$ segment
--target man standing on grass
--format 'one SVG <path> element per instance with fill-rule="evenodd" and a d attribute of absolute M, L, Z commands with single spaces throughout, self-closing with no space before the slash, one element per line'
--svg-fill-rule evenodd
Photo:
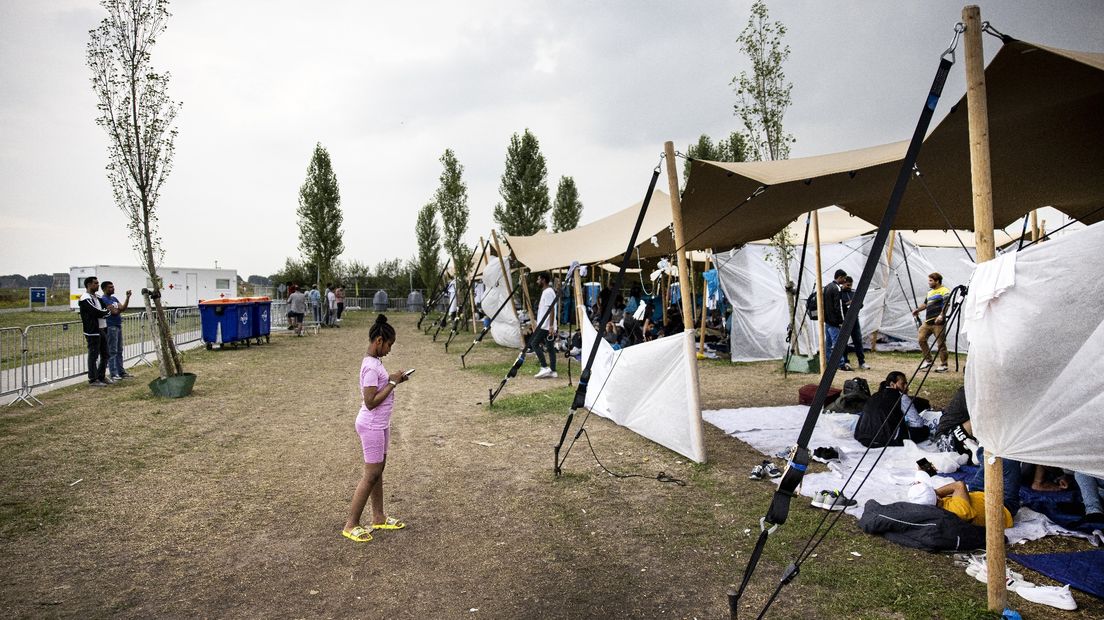
<path fill-rule="evenodd" d="M 123 351 L 124 343 L 123 339 L 122 318 L 121 314 L 128 309 L 132 291 L 127 290 L 125 294 L 125 300 L 120 304 L 119 300 L 114 296 L 115 288 L 112 282 L 108 281 L 102 284 L 103 295 L 101 300 L 110 313 L 106 320 L 107 347 L 109 355 L 108 372 L 112 380 L 119 380 L 133 376 L 125 371 L 123 361 Z"/>
<path fill-rule="evenodd" d="M 85 277 L 84 283 L 86 291 L 80 298 L 78 304 L 84 334 L 88 349 L 88 381 L 90 386 L 97 387 L 102 387 L 113 381 L 106 377 L 106 370 L 108 358 L 106 327 L 106 319 L 110 313 L 96 294 L 99 288 L 99 283 L 97 278 L 93 276 Z"/>
<path fill-rule="evenodd" d="M 536 330 L 532 337 L 532 348 L 538 359 L 541 369 L 536 373 L 535 378 L 557 378 L 556 365 L 556 353 L 554 335 L 557 329 L 556 314 L 553 308 L 558 300 L 555 288 L 550 286 L 550 276 L 546 273 L 540 273 L 537 280 L 542 292 L 540 298 L 534 321 L 540 321 L 536 324 Z M 542 348 L 546 348 L 549 358 L 547 365 Z"/>
<path fill-rule="evenodd" d="M 841 330 L 844 318 L 842 306 L 841 288 L 846 279 L 847 275 L 844 270 L 840 269 L 834 273 L 834 280 L 824 287 L 823 294 L 825 334 L 825 350 L 820 353 L 826 361 L 831 354 L 837 341 L 841 336 Z M 846 358 L 841 358 L 839 365 L 840 370 L 851 371 L 852 367 L 848 364 Z"/>
<path fill-rule="evenodd" d="M 933 371 L 938 372 L 947 372 L 948 351 L 946 345 L 945 322 L 945 302 L 951 291 L 942 284 L 943 276 L 936 271 L 928 275 L 929 290 L 923 303 L 911 313 L 916 317 L 921 311 L 925 311 L 925 318 L 918 331 L 918 340 L 923 356 L 923 362 L 919 369 L 924 370 L 931 366 L 934 360 L 928 340 L 934 334 L 940 364 Z"/>
<path fill-rule="evenodd" d="M 312 286 L 308 296 L 309 301 L 312 308 L 312 315 L 315 323 L 321 323 L 321 310 L 320 301 L 321 297 L 316 284 L 312 285 Z"/>
<path fill-rule="evenodd" d="M 345 305 L 345 290 L 342 284 L 339 283 L 334 291 L 336 300 L 336 326 L 339 328 Z"/>

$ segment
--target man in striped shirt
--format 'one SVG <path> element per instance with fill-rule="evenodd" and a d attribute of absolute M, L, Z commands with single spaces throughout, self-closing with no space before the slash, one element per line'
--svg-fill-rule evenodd
<path fill-rule="evenodd" d="M 950 293 L 949 289 L 943 286 L 941 273 L 935 272 L 928 275 L 929 290 L 925 298 L 925 302 L 911 313 L 916 317 L 921 311 L 925 311 L 925 318 L 919 329 L 918 339 L 924 360 L 920 368 L 922 370 L 932 366 L 933 358 L 928 340 L 934 334 L 939 356 L 939 365 L 934 368 L 934 372 L 945 372 L 949 369 L 947 365 L 948 353 L 946 345 L 945 322 L 945 308 L 946 300 Z"/>

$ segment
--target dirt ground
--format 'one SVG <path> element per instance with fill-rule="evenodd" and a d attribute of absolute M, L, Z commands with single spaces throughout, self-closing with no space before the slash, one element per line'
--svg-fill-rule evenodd
<path fill-rule="evenodd" d="M 600 471 L 584 440 L 575 445 L 561 478 L 552 474 L 552 451 L 567 413 L 565 405 L 533 410 L 526 396 L 543 391 L 569 403 L 566 373 L 556 380 L 533 380 L 530 362 L 492 410 L 484 402 L 516 352 L 481 344 L 467 358 L 470 369 L 461 370 L 458 356 L 471 340 L 464 333 L 446 353 L 414 327 L 413 315 L 395 314 L 398 342 L 384 364 L 391 370 L 416 366 L 417 374 L 397 390 L 385 491 L 387 511 L 410 524 L 404 531 L 380 532 L 370 543 L 354 544 L 339 534 L 363 462 L 353 424 L 359 406 L 357 380 L 372 315 L 353 313 L 341 328 L 301 339 L 279 334 L 265 347 L 190 352 L 185 363 L 200 376 L 192 397 L 175 401 L 154 400 L 145 385 L 155 373 L 144 369 L 138 380 L 94 391 L 82 386 L 46 394 L 44 408 L 12 408 L 0 414 L 0 558 L 0 612 L 6 617 L 571 618 L 727 618 L 726 592 L 738 582 L 770 495 L 769 486 L 747 480 L 747 471 L 762 458 L 749 447 L 705 425 L 710 464 L 698 465 L 595 416 L 586 423 L 595 452 L 609 468 L 646 477 L 615 479 Z M 950 557 L 912 552 L 860 533 L 846 517 L 771 610 L 771 617 L 984 618 L 984 586 L 952 566 Z M 702 407 L 790 404 L 809 376 L 784 379 L 776 364 L 738 365 L 711 361 L 701 364 Z M 822 513 L 795 501 L 793 516 L 766 555 L 742 616 L 755 616 L 782 568 Z M 872 354 L 871 384 L 908 357 Z M 930 397 L 940 405 L 955 385 L 954 377 L 932 381 Z M 1078 595 L 1083 609 L 1063 617 L 1103 617 L 1104 607 Z M 1015 601 L 1026 617 L 1054 617 L 1046 609 Z M 659 470 L 688 482 L 682 487 L 653 480 Z"/>

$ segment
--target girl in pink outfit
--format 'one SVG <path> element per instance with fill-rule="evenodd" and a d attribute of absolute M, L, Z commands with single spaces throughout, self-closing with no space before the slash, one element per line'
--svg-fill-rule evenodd
<path fill-rule="evenodd" d="M 383 507 L 383 473 L 386 461 L 390 434 L 390 423 L 396 386 L 408 380 L 408 375 L 401 371 L 388 374 L 381 361 L 390 351 L 396 339 L 396 332 L 381 313 L 369 331 L 370 343 L 360 370 L 360 385 L 363 402 L 354 425 L 361 440 L 365 465 L 363 475 L 356 488 L 346 523 L 342 535 L 356 542 L 366 542 L 372 539 L 371 530 L 395 530 L 404 528 L 405 524 L 397 519 L 386 516 Z M 367 528 L 360 525 L 361 516 L 370 497 L 373 523 Z"/>

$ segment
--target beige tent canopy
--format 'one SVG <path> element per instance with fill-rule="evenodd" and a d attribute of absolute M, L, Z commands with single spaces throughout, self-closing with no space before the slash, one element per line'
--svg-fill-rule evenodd
<path fill-rule="evenodd" d="M 835 206 L 818 209 L 819 236 L 821 243 L 839 243 L 877 230 L 878 226 L 851 214 Z M 806 216 L 802 215 L 787 226 L 791 242 L 799 245 L 804 238 L 806 227 Z M 770 243 L 770 239 L 761 239 L 751 243 L 765 245 Z M 810 233 L 810 243 L 813 241 Z"/>
<path fill-rule="evenodd" d="M 627 208 L 593 222 L 568 231 L 557 233 L 542 232 L 529 236 L 504 235 L 517 260 L 533 272 L 569 266 L 574 260 L 584 265 L 609 261 L 622 254 L 640 211 L 642 201 Z M 671 234 L 668 230 L 672 221 L 670 196 L 659 190 L 655 189 L 637 240 L 638 245 L 652 246 L 650 239 L 655 235 L 662 246 L 673 247 Z"/>
<path fill-rule="evenodd" d="M 1104 54 L 1065 51 L 1022 42 L 1006 43 L 986 70 L 993 193 L 994 225 L 1001 229 L 1033 209 L 1049 205 L 1088 223 L 1104 220 L 1104 211 L 1094 211 L 1104 204 L 1104 59 Z M 908 143 L 900 142 L 827 155 L 782 161 L 727 163 L 693 161 L 682 205 L 685 234 L 690 249 L 728 248 L 770 236 L 806 212 L 833 204 L 872 223 L 881 221 Z M 932 197 L 916 179 L 910 181 L 894 226 L 905 231 L 973 227 L 967 117 L 964 97 L 926 139 L 917 163 Z M 765 191 L 742 206 L 736 206 L 763 186 Z"/>

